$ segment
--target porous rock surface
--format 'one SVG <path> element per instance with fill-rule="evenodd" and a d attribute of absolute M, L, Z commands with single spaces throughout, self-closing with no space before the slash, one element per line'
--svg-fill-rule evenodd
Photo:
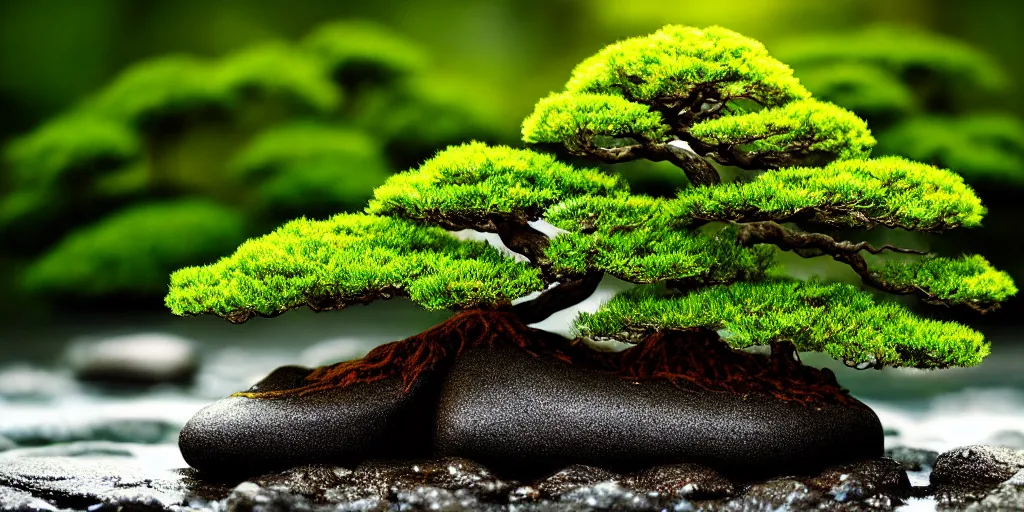
<path fill-rule="evenodd" d="M 940 509 L 957 510 L 968 508 L 972 510 L 1024 510 L 1024 500 L 1016 499 L 1024 496 L 1024 450 L 1016 450 L 1000 446 L 972 445 L 954 449 L 940 455 L 931 474 L 931 490 Z"/>
<path fill-rule="evenodd" d="M 790 478 L 757 483 L 734 482 L 708 468 L 691 464 L 657 467 L 625 476 L 590 466 L 572 466 L 535 481 L 521 482 L 499 478 L 482 465 L 465 459 L 451 458 L 398 462 L 368 462 L 350 469 L 336 466 L 309 465 L 247 479 L 219 481 L 204 479 L 192 469 L 148 470 L 128 456 L 51 457 L 27 456 L 5 458 L 0 465 L 0 509 L 21 511 L 70 509 L 179 511 L 186 510 L 339 510 L 362 511 L 395 510 L 639 510 L 760 510 L 790 503 L 829 510 L 863 510 L 880 504 L 897 505 L 910 487 L 891 470 L 900 466 L 887 458 L 836 467 L 817 477 Z"/>
<path fill-rule="evenodd" d="M 512 346 L 469 350 L 456 359 L 446 379 L 437 412 L 436 452 L 480 461 L 499 472 L 528 478 L 579 462 L 628 472 L 682 461 L 695 462 L 744 478 L 819 471 L 832 463 L 882 456 L 882 426 L 873 412 L 864 405 L 803 405 L 755 393 L 744 396 L 725 392 L 697 392 L 679 389 L 673 383 L 662 381 L 635 382 L 601 372 L 582 369 L 552 360 L 536 359 Z"/>
<path fill-rule="evenodd" d="M 882 426 L 872 410 L 860 403 L 807 405 L 762 394 L 687 390 L 665 380 L 635 381 L 597 369 L 568 364 L 551 357 L 539 357 L 509 345 L 473 347 L 459 354 L 449 366 L 423 375 L 410 390 L 398 376 L 305 394 L 293 393 L 270 397 L 233 396 L 214 403 L 192 417 L 178 439 L 186 462 L 206 473 L 246 475 L 309 464 L 355 464 L 371 458 L 454 456 L 478 461 L 504 477 L 531 480 L 578 463 L 628 473 L 683 461 L 701 464 L 736 478 L 758 478 L 782 474 L 811 474 L 833 464 L 882 456 Z M 312 370 L 283 366 L 255 385 L 251 391 L 266 392 L 296 389 Z"/>
<path fill-rule="evenodd" d="M 179 435 L 179 444 L 183 456 L 190 466 L 211 474 L 244 476 L 306 464 L 326 463 L 351 465 L 373 457 L 413 457 L 425 455 L 429 449 L 430 423 L 424 420 L 430 413 L 424 409 L 430 403 L 419 399 L 424 386 L 429 386 L 433 379 L 423 379 L 416 389 L 406 390 L 400 379 L 385 379 L 305 396 L 295 396 L 278 399 L 253 399 L 235 396 L 220 400 L 198 412 L 184 427 Z M 253 386 L 252 390 L 267 391 L 291 387 L 310 370 L 297 367 L 281 367 Z"/>
<path fill-rule="evenodd" d="M 479 463 L 456 457 L 401 461 L 370 461 L 348 468 L 330 465 L 307 465 L 244 479 L 211 480 L 192 469 L 155 469 L 130 453 L 118 455 L 84 446 L 63 452 L 76 455 L 47 455 L 36 449 L 14 449 L 0 456 L 0 511 L 87 510 L 172 511 L 324 510 L 361 512 L 398 510 L 499 511 L 623 510 L 630 511 L 738 511 L 785 510 L 894 511 L 912 499 L 927 499 L 940 510 L 957 511 L 1024 510 L 1024 470 L 1019 470 L 1005 480 L 968 494 L 955 494 L 952 486 L 911 487 L 901 463 L 889 458 L 877 458 L 831 467 L 814 476 L 793 476 L 754 481 L 734 480 L 698 464 L 661 465 L 626 475 L 591 466 L 573 465 L 532 481 L 517 481 L 499 477 Z M 1005 467 L 1006 458 L 961 456 L 963 448 L 942 455 L 946 469 L 958 475 L 995 475 Z M 980 453 L 991 453 L 984 447 L 970 447 Z"/>
<path fill-rule="evenodd" d="M 907 471 L 919 471 L 934 468 L 938 456 L 938 452 L 913 448 L 902 446 L 895 447 L 886 449 L 885 456 L 893 459 L 901 464 Z"/>

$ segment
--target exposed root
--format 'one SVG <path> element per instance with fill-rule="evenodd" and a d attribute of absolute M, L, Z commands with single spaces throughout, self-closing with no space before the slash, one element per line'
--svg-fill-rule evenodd
<path fill-rule="evenodd" d="M 849 405 L 859 404 L 836 381 L 834 374 L 826 369 L 820 370 L 802 365 L 792 344 L 774 344 L 769 357 L 731 350 L 714 332 L 702 330 L 660 332 L 649 336 L 632 348 L 619 353 L 597 352 L 581 344 L 565 340 L 559 336 L 529 328 L 509 311 L 477 311 L 464 312 L 424 332 L 403 340 L 379 346 L 360 359 L 317 368 L 310 373 L 299 387 L 279 390 L 242 392 L 235 395 L 253 398 L 280 398 L 305 395 L 400 376 L 407 392 L 430 372 L 444 372 L 458 354 L 470 347 L 512 345 L 535 357 L 553 358 L 567 364 L 608 372 L 633 381 L 667 380 L 684 389 L 745 395 L 758 393 L 807 405 L 834 403 Z"/>
<path fill-rule="evenodd" d="M 303 395 L 348 386 L 355 383 L 367 383 L 400 375 L 408 392 L 425 373 L 447 363 L 464 350 L 471 347 L 505 344 L 511 344 L 536 357 L 542 352 L 570 364 L 574 361 L 568 353 L 572 346 L 559 337 L 561 348 L 549 338 L 540 339 L 511 312 L 474 310 L 460 313 L 441 324 L 406 339 L 378 346 L 361 359 L 343 362 L 317 368 L 308 375 L 303 386 L 291 389 L 260 392 L 242 392 L 234 395 L 256 398 L 277 398 L 296 395 Z"/>
<path fill-rule="evenodd" d="M 769 357 L 732 350 L 713 331 L 693 330 L 659 332 L 649 336 L 635 346 L 621 353 L 617 374 L 629 380 L 667 380 L 683 388 L 708 391 L 727 392 L 743 395 L 758 393 L 767 394 L 781 400 L 793 401 L 806 405 L 833 403 L 848 405 L 860 404 L 837 383 L 834 373 L 827 369 L 816 369 L 803 364 L 791 343 L 774 343 Z"/>

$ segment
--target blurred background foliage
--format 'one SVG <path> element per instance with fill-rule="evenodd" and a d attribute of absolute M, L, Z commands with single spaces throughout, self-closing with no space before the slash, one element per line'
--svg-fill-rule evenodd
<path fill-rule="evenodd" d="M 1024 211 L 1017 198 L 1024 187 L 1023 62 L 1018 55 L 1024 41 L 1016 25 L 1024 10 L 1017 2 L 930 0 L 804 0 L 693 2 L 585 0 L 537 1 L 399 0 L 384 2 L 249 0 L 197 1 L 37 0 L 0 2 L 0 143 L 3 147 L 0 206 L 0 315 L 30 322 L 68 311 L 160 310 L 169 270 L 225 255 L 242 240 L 298 215 L 317 217 L 360 208 L 374 186 L 392 172 L 411 167 L 447 144 L 473 139 L 518 145 L 519 124 L 540 97 L 561 87 L 575 64 L 609 42 L 650 32 L 667 23 L 721 25 L 761 40 L 817 94 L 867 117 L 880 143 L 875 154 L 899 154 L 961 171 L 991 209 L 985 228 L 923 242 L 953 255 L 968 246 L 1024 281 L 1024 268 L 1016 242 Z M 638 190 L 669 195 L 687 182 L 672 166 L 634 163 L 623 169 Z M 1018 323 L 1019 298 L 986 321 Z"/>

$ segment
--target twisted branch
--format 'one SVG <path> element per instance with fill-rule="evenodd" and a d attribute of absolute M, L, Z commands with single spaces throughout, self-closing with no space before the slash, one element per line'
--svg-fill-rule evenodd
<path fill-rule="evenodd" d="M 599 272 L 593 272 L 577 280 L 561 283 L 543 292 L 535 299 L 518 304 L 513 307 L 513 312 L 523 323 L 530 324 L 539 322 L 549 317 L 556 312 L 580 303 L 594 293 L 604 275 Z"/>
<path fill-rule="evenodd" d="M 677 146 L 666 143 L 644 143 L 611 148 L 590 147 L 583 151 L 607 163 L 618 163 L 632 161 L 638 159 L 646 159 L 652 161 L 667 161 L 680 168 L 694 186 L 706 186 L 720 183 L 721 179 L 716 169 L 700 155 Z"/>
<path fill-rule="evenodd" d="M 923 255 L 927 253 L 918 250 L 896 247 L 889 244 L 876 248 L 865 242 L 855 243 L 844 241 L 837 241 L 828 235 L 790 230 L 775 222 L 767 221 L 739 225 L 738 241 L 745 245 L 764 243 L 772 244 L 784 250 L 793 252 L 805 258 L 827 255 L 839 262 L 849 265 L 862 279 L 864 283 L 879 290 L 900 295 L 916 294 L 920 296 L 925 303 L 950 306 L 948 301 L 917 285 L 893 283 L 882 280 L 876 272 L 872 272 L 860 251 L 878 254 L 884 251 Z M 991 309 L 983 305 L 966 302 L 966 306 L 983 313 Z"/>

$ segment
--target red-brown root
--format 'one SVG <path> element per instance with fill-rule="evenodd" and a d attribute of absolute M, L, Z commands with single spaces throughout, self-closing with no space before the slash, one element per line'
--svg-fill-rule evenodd
<path fill-rule="evenodd" d="M 407 339 L 382 345 L 369 352 L 364 358 L 316 368 L 306 377 L 303 385 L 293 389 L 241 393 L 237 395 L 255 398 L 278 398 L 315 393 L 400 376 L 407 392 L 429 372 L 443 367 L 468 348 L 503 344 L 514 346 L 537 358 L 552 358 L 565 363 L 611 373 L 632 381 L 668 381 L 683 389 L 707 392 L 725 392 L 742 395 L 759 393 L 807 405 L 834 403 L 851 405 L 859 403 L 840 387 L 831 371 L 812 368 L 801 363 L 792 344 L 775 343 L 769 357 L 732 350 L 713 331 L 699 330 L 659 332 L 649 336 L 635 346 L 618 353 L 598 352 L 579 343 L 527 327 L 512 312 L 475 310 L 459 313 L 443 323 Z"/>

